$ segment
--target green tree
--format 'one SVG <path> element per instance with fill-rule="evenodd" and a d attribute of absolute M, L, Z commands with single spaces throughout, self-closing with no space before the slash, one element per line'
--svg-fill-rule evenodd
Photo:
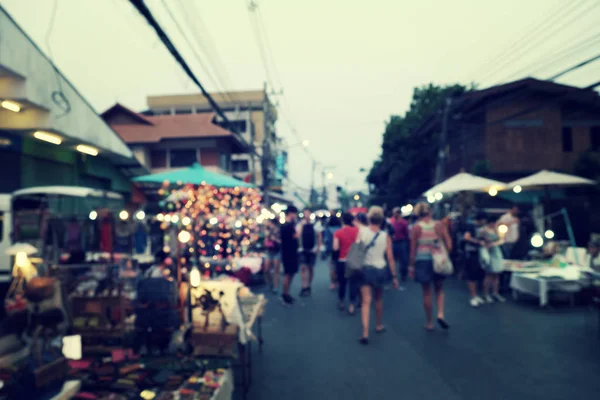
<path fill-rule="evenodd" d="M 429 84 L 414 89 L 409 109 L 404 115 L 392 115 L 386 125 L 383 136 L 382 153 L 380 157 L 374 164 L 367 178 L 373 188 L 372 203 L 393 205 L 398 205 L 417 197 L 432 184 L 436 158 L 435 149 L 438 145 L 439 133 L 428 135 L 419 135 L 414 132 L 429 118 L 433 118 L 442 113 L 446 98 L 457 97 L 471 89 L 459 84 L 443 86 Z"/>

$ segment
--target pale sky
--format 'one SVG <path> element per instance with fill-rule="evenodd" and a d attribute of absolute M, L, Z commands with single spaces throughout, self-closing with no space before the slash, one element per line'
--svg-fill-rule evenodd
<path fill-rule="evenodd" d="M 283 106 L 277 132 L 291 144 L 300 142 L 292 133 L 282 113 L 286 113 L 302 139 L 311 140 L 310 151 L 322 165 L 335 166 L 333 183 L 342 185 L 347 179 L 351 189 L 363 186 L 364 176 L 358 170 L 362 167 L 369 168 L 380 153 L 384 122 L 391 114 L 404 114 L 410 101 L 413 87 L 431 82 L 442 84 L 478 82 L 481 88 L 530 75 L 543 79 L 597 54 L 600 47 L 600 0 L 458 0 L 454 1 L 412 0 L 255 0 L 260 10 L 279 77 L 273 77 L 274 90 L 284 89 L 285 96 L 276 97 Z M 55 0 L 59 3 L 49 41 L 55 64 L 100 113 L 118 101 L 138 112 L 146 108 L 146 95 L 190 93 L 197 91 L 147 24 L 127 0 Z M 221 84 L 213 84 L 170 18 L 162 0 L 145 0 L 147 4 L 208 90 L 240 90 L 261 88 L 266 79 L 246 0 L 165 0 L 180 25 L 184 27 L 198 48 L 211 75 L 217 70 Z M 40 47 L 48 54 L 47 36 L 54 0 L 0 0 L 1 4 Z M 289 169 L 291 181 L 308 188 L 311 180 L 308 156 L 297 146 L 290 151 Z M 560 82 L 583 86 L 596 82 L 600 73 L 600 61 L 565 76 Z M 194 36 L 184 15 L 191 16 L 201 37 Z M 321 183 L 321 173 L 317 171 L 317 183 Z M 193 12 L 193 3 L 201 21 Z"/>

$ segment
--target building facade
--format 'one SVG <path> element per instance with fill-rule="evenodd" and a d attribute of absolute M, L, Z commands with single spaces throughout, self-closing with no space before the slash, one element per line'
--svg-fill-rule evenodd
<path fill-rule="evenodd" d="M 446 153 L 445 178 L 462 171 L 486 173 L 502 181 L 510 181 L 546 168 L 573 174 L 577 162 L 583 153 L 600 151 L 600 97 L 596 91 L 528 78 L 522 80 L 466 94 L 452 102 L 447 123 L 448 129 Z M 441 130 L 443 113 L 439 112 L 414 134 L 427 135 Z"/>
<path fill-rule="evenodd" d="M 133 191 L 129 177 L 145 173 L 129 148 L 113 130 L 106 124 L 77 90 L 6 12 L 0 6 L 0 99 L 0 168 L 2 175 L 0 182 L 0 193 L 10 193 L 18 189 L 35 186 L 61 185 L 82 186 L 119 192 L 127 196 Z"/>
<path fill-rule="evenodd" d="M 228 119 L 233 125 L 226 128 L 236 131 L 251 147 L 248 151 L 232 154 L 231 161 L 231 173 L 240 179 L 249 180 L 261 188 L 263 185 L 263 168 L 267 168 L 269 177 L 269 187 L 277 191 L 281 191 L 281 177 L 276 174 L 278 161 L 281 164 L 280 148 L 276 132 L 277 110 L 271 102 L 265 90 L 216 93 L 210 94 L 225 113 Z M 143 113 L 149 116 L 166 116 L 191 115 L 212 113 L 211 106 L 202 94 L 184 95 L 152 96 L 147 98 L 148 110 Z M 215 123 L 224 127 L 224 122 L 216 116 Z M 268 156 L 261 160 L 265 150 Z"/>
<path fill-rule="evenodd" d="M 162 172 L 166 170 L 190 167 L 193 163 L 198 163 L 209 169 L 222 174 L 229 174 L 235 164 L 234 155 L 247 153 L 249 145 L 231 132 L 217 124 L 215 114 L 210 112 L 195 114 L 186 114 L 147 116 L 133 111 L 118 104 L 105 111 L 102 115 L 106 122 L 116 131 L 132 150 L 139 162 L 153 173 Z"/>

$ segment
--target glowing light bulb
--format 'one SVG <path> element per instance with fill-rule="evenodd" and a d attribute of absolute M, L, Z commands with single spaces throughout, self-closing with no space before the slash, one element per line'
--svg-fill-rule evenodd
<path fill-rule="evenodd" d="M 513 188 L 513 192 L 518 194 L 519 193 L 522 191 L 522 187 L 519 185 L 518 185 Z"/>
<path fill-rule="evenodd" d="M 434 203 L 435 201 L 435 197 L 433 195 L 429 195 L 427 198 L 427 201 L 430 203 Z"/>
<path fill-rule="evenodd" d="M 497 195 L 498 193 L 497 189 L 495 188 L 490 188 L 488 194 L 489 192 L 489 195 L 493 197 Z"/>
<path fill-rule="evenodd" d="M 215 225 L 218 224 L 218 219 L 216 217 L 212 217 L 209 221 L 209 222 L 211 225 Z"/>
<path fill-rule="evenodd" d="M 124 221 L 128 219 L 129 218 L 129 214 L 128 211 L 124 210 L 122 210 L 119 214 L 119 218 Z"/>
<path fill-rule="evenodd" d="M 161 213 L 160 213 L 156 215 L 156 219 L 160 222 L 162 222 L 163 221 L 165 216 Z"/>
<path fill-rule="evenodd" d="M 201 277 L 199 269 L 195 266 L 194 266 L 191 271 L 190 274 L 190 283 L 192 287 L 197 287 L 200 285 Z"/>
<path fill-rule="evenodd" d="M 89 219 L 93 221 L 97 219 L 98 213 L 95 211 L 91 211 L 89 214 Z"/>
<path fill-rule="evenodd" d="M 142 210 L 141 210 L 136 213 L 136 218 L 139 220 L 144 220 L 146 215 L 144 211 Z"/>
<path fill-rule="evenodd" d="M 443 199 L 443 194 L 440 192 L 437 193 L 436 192 L 434 196 L 437 201 L 438 199 L 438 201 Z"/>
<path fill-rule="evenodd" d="M 179 216 L 177 215 L 173 215 L 171 218 L 171 222 L 176 224 L 177 223 L 179 222 Z"/>
<path fill-rule="evenodd" d="M 548 239 L 553 239 L 555 235 L 553 231 L 551 230 L 546 230 L 544 236 Z"/>
<path fill-rule="evenodd" d="M 184 244 L 189 242 L 191 238 L 191 236 L 190 232 L 183 230 L 185 231 L 181 231 L 178 235 L 178 239 L 181 243 L 185 243 Z"/>
<path fill-rule="evenodd" d="M 187 226 L 191 224 L 191 218 L 186 216 L 182 218 L 182 224 L 185 226 Z"/>
<path fill-rule="evenodd" d="M 235 222 L 235 227 L 237 228 L 241 228 L 242 226 L 242 222 L 238 220 L 238 221 Z"/>
<path fill-rule="evenodd" d="M 508 226 L 503 224 L 498 226 L 498 232 L 501 234 L 506 234 L 508 231 Z"/>
<path fill-rule="evenodd" d="M 541 234 L 537 233 L 533 235 L 531 239 L 531 245 L 536 248 L 542 247 L 543 245 L 544 240 Z"/>

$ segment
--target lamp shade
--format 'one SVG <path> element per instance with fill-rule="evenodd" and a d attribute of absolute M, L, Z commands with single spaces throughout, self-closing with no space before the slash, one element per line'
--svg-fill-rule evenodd
<path fill-rule="evenodd" d="M 24 253 L 29 256 L 38 252 L 37 248 L 27 243 L 16 243 L 6 249 L 5 254 L 15 256 L 19 253 Z"/>

